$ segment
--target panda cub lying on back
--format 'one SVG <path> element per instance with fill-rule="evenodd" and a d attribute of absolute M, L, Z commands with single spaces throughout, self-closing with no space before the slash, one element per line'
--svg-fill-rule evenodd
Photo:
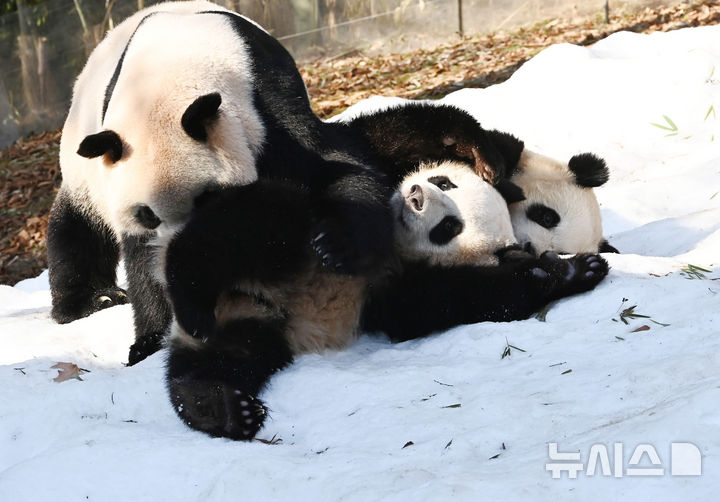
<path fill-rule="evenodd" d="M 167 366 L 168 392 L 175 409 L 186 424 L 211 435 L 250 440 L 262 426 L 266 412 L 258 396 L 272 374 L 291 363 L 295 354 L 347 346 L 359 330 L 385 332 L 394 341 L 416 338 L 457 325 L 487 320 L 506 321 L 525 318 L 551 300 L 592 289 L 607 273 L 607 263 L 596 255 L 580 255 L 564 260 L 551 253 L 536 257 L 517 251 L 506 204 L 500 194 L 465 165 L 447 162 L 425 165 L 405 178 L 391 201 L 397 250 L 382 274 L 349 276 L 331 272 L 313 251 L 311 237 L 315 208 L 312 195 L 298 186 L 264 179 L 247 186 L 226 189 L 200 202 L 186 227 L 169 244 L 166 262 L 168 289 L 176 317 Z"/>

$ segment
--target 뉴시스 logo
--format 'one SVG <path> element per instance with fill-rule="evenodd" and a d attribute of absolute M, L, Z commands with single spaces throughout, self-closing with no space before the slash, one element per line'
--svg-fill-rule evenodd
<path fill-rule="evenodd" d="M 668 456 L 669 464 L 663 462 L 654 446 L 649 444 L 638 444 L 632 452 L 626 466 L 624 462 L 624 453 L 625 449 L 623 443 L 614 443 L 612 449 L 612 459 L 605 444 L 593 444 L 588 453 L 586 466 L 581 461 L 581 452 L 558 452 L 558 443 L 550 442 L 548 446 L 548 454 L 551 462 L 546 464 L 546 470 L 551 472 L 553 479 L 560 479 L 562 473 L 566 471 L 568 479 L 577 479 L 579 473 L 584 472 L 585 476 L 593 476 L 597 474 L 619 478 L 626 476 L 665 476 L 667 467 L 671 476 L 700 476 L 702 472 L 702 456 L 698 447 L 692 443 L 686 442 L 672 442 Z"/>

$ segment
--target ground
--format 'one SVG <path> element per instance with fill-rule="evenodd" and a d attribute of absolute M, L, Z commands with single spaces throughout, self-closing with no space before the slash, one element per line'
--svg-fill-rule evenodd
<path fill-rule="evenodd" d="M 367 57 L 359 53 L 340 58 L 307 63 L 301 66 L 316 113 L 326 118 L 371 95 L 399 96 L 409 98 L 438 98 L 462 88 L 483 88 L 506 80 L 527 60 L 552 44 L 567 42 L 586 46 L 620 30 L 639 32 L 667 31 L 687 27 L 720 23 L 720 0 L 700 0 L 654 9 L 646 9 L 638 14 L 612 18 L 608 25 L 595 18 L 574 22 L 551 20 L 517 31 L 470 37 L 445 44 L 431 50 Z M 57 159 L 60 133 L 55 131 L 29 136 L 0 151 L 0 284 L 13 284 L 22 279 L 39 274 L 47 265 L 45 253 L 45 236 L 50 205 L 61 180 Z"/>

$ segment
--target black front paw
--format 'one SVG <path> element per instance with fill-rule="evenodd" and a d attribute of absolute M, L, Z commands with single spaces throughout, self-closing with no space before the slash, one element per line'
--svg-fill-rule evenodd
<path fill-rule="evenodd" d="M 350 275 L 357 275 L 371 272 L 379 268 L 390 256 L 392 239 L 390 231 L 390 221 L 385 225 L 380 224 L 375 227 L 352 217 L 345 220 L 338 218 L 326 218 L 317 224 L 311 238 L 311 245 L 324 268 L 331 272 Z"/>
<path fill-rule="evenodd" d="M 115 286 L 96 290 L 79 292 L 72 294 L 64 294 L 62 298 L 54 302 L 53 308 L 51 314 L 52 318 L 57 322 L 61 324 L 69 323 L 78 319 L 86 317 L 96 312 L 113 306 L 125 304 L 129 302 L 128 296 L 124 290 Z"/>
<path fill-rule="evenodd" d="M 553 252 L 545 252 L 540 257 L 537 265 L 531 271 L 533 277 L 539 281 L 539 285 L 546 289 L 556 290 L 562 296 L 591 290 L 608 274 L 609 267 L 606 261 L 598 255 L 592 254 L 579 254 L 569 258 L 563 259 Z"/>
<path fill-rule="evenodd" d="M 130 346 L 128 360 L 128 367 L 136 364 L 163 348 L 164 340 L 164 334 L 159 332 L 147 333 L 136 339 L 136 342 Z"/>
<path fill-rule="evenodd" d="M 171 401 L 178 415 L 189 427 L 216 437 L 225 437 L 235 440 L 252 440 L 262 426 L 267 413 L 262 401 L 229 383 L 220 381 L 205 381 L 186 376 L 173 378 L 169 382 L 169 392 Z"/>

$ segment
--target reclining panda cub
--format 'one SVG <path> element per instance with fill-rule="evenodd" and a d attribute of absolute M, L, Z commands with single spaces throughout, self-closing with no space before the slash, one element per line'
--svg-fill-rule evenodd
<path fill-rule="evenodd" d="M 505 199 L 466 164 L 453 162 L 422 164 L 418 170 L 407 175 L 391 199 L 396 248 L 384 271 L 371 275 L 339 275 L 321 264 L 321 258 L 313 252 L 311 232 L 315 209 L 311 194 L 295 185 L 268 180 L 224 190 L 201 199 L 185 228 L 170 241 L 166 259 L 168 287 L 176 318 L 167 366 L 169 397 L 182 420 L 193 428 L 215 436 L 250 440 L 262 426 L 266 411 L 258 396 L 271 375 L 292 362 L 294 354 L 346 347 L 359 331 L 384 331 L 394 342 L 417 338 L 461 324 L 490 320 L 503 321 L 524 319 L 550 301 L 592 289 L 608 272 L 607 262 L 595 254 L 580 254 L 565 260 L 550 252 L 537 257 L 521 251 L 516 244 Z"/>

